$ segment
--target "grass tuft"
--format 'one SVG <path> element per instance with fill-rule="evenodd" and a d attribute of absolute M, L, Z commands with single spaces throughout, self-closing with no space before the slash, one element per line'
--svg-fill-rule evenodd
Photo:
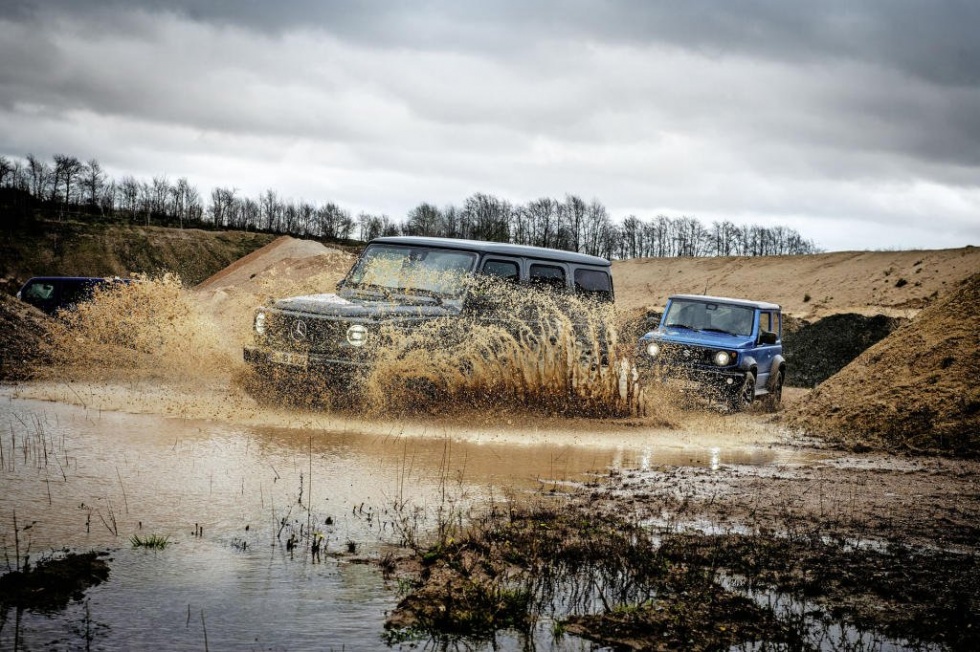
<path fill-rule="evenodd" d="M 161 550 L 166 548 L 170 543 L 169 537 L 157 535 L 153 534 L 143 538 L 138 535 L 134 535 L 129 539 L 134 548 L 144 548 L 156 550 Z"/>

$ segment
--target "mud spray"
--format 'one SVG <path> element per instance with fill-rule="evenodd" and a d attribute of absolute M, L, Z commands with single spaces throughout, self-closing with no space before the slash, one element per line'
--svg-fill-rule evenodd
<path fill-rule="evenodd" d="M 51 337 L 52 355 L 56 365 L 48 373 L 62 379 L 77 380 L 182 380 L 220 377 L 230 372 L 236 363 L 219 346 L 219 329 L 189 301 L 178 276 L 167 274 L 156 278 L 137 276 L 132 283 L 111 285 L 96 291 L 92 301 L 79 304 L 74 311 L 62 313 L 63 327 L 53 327 Z"/>
<path fill-rule="evenodd" d="M 305 375 L 256 384 L 239 356 L 245 335 L 239 324 L 218 324 L 175 275 L 166 275 L 100 290 L 93 300 L 64 315 L 64 327 L 53 329 L 52 344 L 55 366 L 46 372 L 59 379 L 113 382 L 146 380 L 180 384 L 228 382 L 230 391 L 262 391 L 261 403 L 280 402 L 299 396 L 319 409 L 340 409 L 378 416 L 410 413 L 440 415 L 493 412 L 561 417 L 634 417 L 655 414 L 659 409 L 638 384 L 632 371 L 632 345 L 619 343 L 614 306 L 563 295 L 506 286 L 480 287 L 486 310 L 478 316 L 438 319 L 407 329 L 392 325 L 383 329 L 374 364 L 352 384 L 337 387 L 329 378 Z M 242 313 L 237 320 L 251 320 Z"/>
<path fill-rule="evenodd" d="M 481 315 L 434 320 L 408 332 L 391 325 L 382 333 L 383 345 L 364 383 L 365 405 L 374 412 L 424 411 L 438 413 L 464 409 L 528 412 L 555 416 L 611 417 L 640 416 L 647 410 L 643 395 L 631 371 L 632 364 L 618 341 L 613 307 L 560 294 L 529 291 L 504 284 L 479 288 L 485 309 Z"/>

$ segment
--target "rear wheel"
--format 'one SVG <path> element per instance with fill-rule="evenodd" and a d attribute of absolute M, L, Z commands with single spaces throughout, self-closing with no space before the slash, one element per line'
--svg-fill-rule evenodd
<path fill-rule="evenodd" d="M 755 395 L 755 374 L 751 372 L 747 372 L 740 386 L 734 389 L 728 400 L 728 406 L 731 412 L 739 412 L 751 406 Z"/>
<path fill-rule="evenodd" d="M 762 402 L 764 409 L 768 412 L 774 412 L 778 410 L 781 401 L 781 397 L 784 380 L 784 373 L 780 369 L 773 380 L 768 393 L 763 397 Z"/>

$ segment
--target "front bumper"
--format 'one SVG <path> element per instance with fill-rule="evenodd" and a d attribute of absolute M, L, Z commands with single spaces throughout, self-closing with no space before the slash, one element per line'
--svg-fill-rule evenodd
<path fill-rule="evenodd" d="M 637 363 L 637 368 L 642 382 L 662 382 L 675 384 L 685 389 L 696 391 L 702 388 L 706 388 L 719 392 L 735 391 L 741 387 L 746 375 L 745 371 L 734 368 L 715 368 L 700 366 L 692 366 L 661 364 L 655 362 Z"/>
<path fill-rule="evenodd" d="M 366 369 L 370 366 L 370 362 L 315 353 L 285 351 L 250 345 L 245 345 L 243 349 L 243 360 L 254 367 L 275 368 L 294 371 L 298 373 L 309 371 L 322 373 L 333 372 L 349 372 Z"/>

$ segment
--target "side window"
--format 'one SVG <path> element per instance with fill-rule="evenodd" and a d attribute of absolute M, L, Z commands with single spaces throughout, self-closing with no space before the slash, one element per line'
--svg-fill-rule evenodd
<path fill-rule="evenodd" d="M 558 266 L 539 264 L 531 264 L 529 272 L 529 279 L 532 287 L 543 289 L 548 289 L 558 291 L 563 291 L 567 286 L 564 268 Z"/>
<path fill-rule="evenodd" d="M 613 299 L 612 282 L 611 275 L 604 271 L 585 269 L 575 269 L 574 276 L 574 284 L 576 294 L 587 298 L 603 301 L 611 302 Z"/>
<path fill-rule="evenodd" d="M 765 312 L 760 312 L 759 317 L 760 333 L 764 331 L 772 332 L 771 313 Z"/>
<path fill-rule="evenodd" d="M 519 266 L 516 261 L 500 260 L 488 260 L 483 264 L 482 272 L 484 275 L 494 277 L 506 281 L 516 283 L 519 279 Z"/>
<path fill-rule="evenodd" d="M 777 334 L 777 341 L 780 337 L 780 317 L 778 313 L 766 312 L 760 312 L 760 334 L 764 331 Z"/>

